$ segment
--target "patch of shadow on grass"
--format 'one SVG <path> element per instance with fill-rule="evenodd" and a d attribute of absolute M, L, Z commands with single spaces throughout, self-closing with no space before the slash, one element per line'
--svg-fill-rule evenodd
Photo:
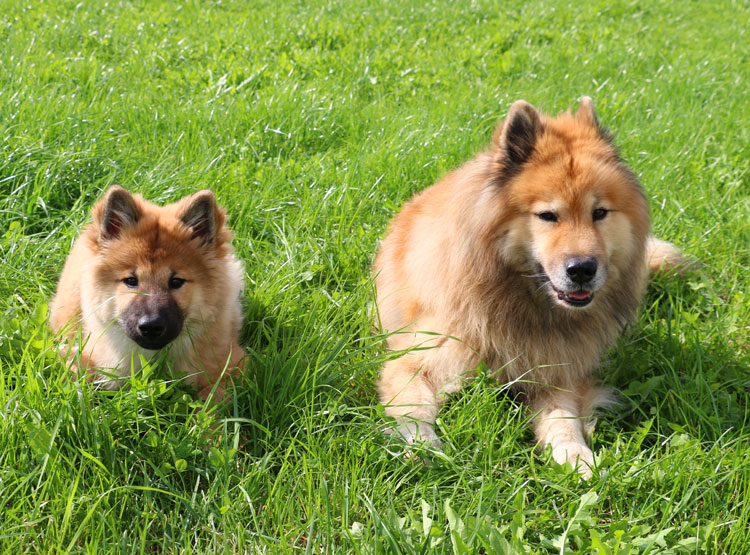
<path fill-rule="evenodd" d="M 620 392 L 622 402 L 615 410 L 621 428 L 635 431 L 648 419 L 654 418 L 665 435 L 681 430 L 702 441 L 714 441 L 721 437 L 733 438 L 747 424 L 750 375 L 746 358 L 746 349 L 734 343 L 725 330 L 719 328 L 725 325 L 719 317 L 726 309 L 719 293 L 705 290 L 694 282 L 664 282 L 668 277 L 659 279 L 649 291 L 644 304 L 644 323 L 629 330 L 617 345 L 610 362 L 611 372 L 602 376 Z"/>

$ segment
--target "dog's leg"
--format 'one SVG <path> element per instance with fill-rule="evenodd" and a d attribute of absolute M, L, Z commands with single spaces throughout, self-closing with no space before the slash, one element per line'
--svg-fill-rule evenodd
<path fill-rule="evenodd" d="M 424 441 L 437 448 L 441 445 L 433 427 L 439 409 L 446 395 L 456 392 L 461 388 L 467 371 L 473 370 L 477 364 L 475 354 L 460 341 L 446 336 L 421 334 L 415 334 L 415 341 L 423 350 L 410 352 L 385 364 L 379 383 L 380 400 L 385 406 L 386 415 L 395 417 L 397 421 L 397 433 L 409 443 Z"/>
<path fill-rule="evenodd" d="M 383 369 L 379 383 L 380 400 L 385 406 L 386 415 L 395 417 L 397 421 L 397 433 L 408 443 L 423 441 L 439 448 L 440 442 L 435 433 L 433 425 L 439 410 L 439 403 L 436 390 L 428 375 L 429 370 L 425 368 L 423 358 L 415 353 L 409 353 L 397 359 L 387 362 Z"/>
<path fill-rule="evenodd" d="M 590 478 L 594 461 L 593 453 L 586 443 L 584 430 L 585 418 L 590 415 L 582 415 L 582 402 L 580 396 L 569 391 L 561 390 L 555 390 L 545 394 L 532 404 L 531 408 L 536 414 L 533 425 L 537 439 L 542 446 L 551 445 L 553 459 L 561 464 L 568 462 L 585 478 Z"/>

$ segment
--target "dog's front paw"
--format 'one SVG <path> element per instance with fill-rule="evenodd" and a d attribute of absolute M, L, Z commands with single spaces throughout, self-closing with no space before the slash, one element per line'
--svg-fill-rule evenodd
<path fill-rule="evenodd" d="M 397 428 L 393 432 L 395 436 L 401 439 L 408 444 L 421 443 L 433 449 L 438 450 L 442 450 L 442 443 L 438 437 L 432 425 L 425 422 L 417 421 L 409 421 L 402 424 Z"/>
<path fill-rule="evenodd" d="M 593 452 L 584 444 L 571 441 L 556 444 L 552 446 L 552 456 L 555 461 L 561 465 L 569 462 L 573 468 L 576 468 L 579 473 L 585 480 L 592 476 L 592 469 L 594 465 L 594 459 Z"/>

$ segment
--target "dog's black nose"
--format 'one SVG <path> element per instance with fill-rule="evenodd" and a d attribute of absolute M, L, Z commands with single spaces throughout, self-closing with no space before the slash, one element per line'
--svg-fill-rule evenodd
<path fill-rule="evenodd" d="M 566 261 L 565 267 L 568 278 L 577 284 L 582 285 L 591 280 L 595 275 L 597 271 L 597 263 L 595 259 L 591 258 L 571 258 Z"/>
<path fill-rule="evenodd" d="M 159 316 L 144 315 L 139 318 L 137 326 L 140 333 L 144 338 L 151 339 L 156 339 L 162 336 L 166 329 L 166 325 L 164 319 Z"/>

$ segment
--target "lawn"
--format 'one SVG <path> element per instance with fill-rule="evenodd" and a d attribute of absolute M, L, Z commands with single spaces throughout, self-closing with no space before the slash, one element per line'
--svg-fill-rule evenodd
<path fill-rule="evenodd" d="M 750 137 L 748 96 L 750 7 L 746 2 L 677 1 L 551 2 L 350 1 L 18 2 L 2 0 L 0 12 L 0 552 L 535 553 L 750 553 Z M 437 422 L 445 453 L 422 452 L 408 460 L 382 431 L 385 421 L 373 387 L 388 352 L 373 325 L 373 288 L 368 269 L 390 218 L 408 198 L 488 144 L 494 125 L 520 97 L 551 114 L 574 107 L 584 93 L 593 96 L 600 117 L 646 188 L 656 233 L 702 261 L 702 268 L 689 278 L 656 277 L 639 317 L 602 361 L 601 380 L 620 391 L 620 405 L 599 417 L 592 447 L 607 472 L 586 482 L 535 449 L 524 409 L 485 373 L 444 407 Z M 73 379 L 55 355 L 55 339 L 47 327 L 47 306 L 67 253 L 101 192 L 115 182 L 161 203 L 210 187 L 229 212 L 235 247 L 248 272 L 242 340 L 251 362 L 225 413 L 208 415 L 161 361 L 154 361 L 123 390 L 109 393 Z"/>

